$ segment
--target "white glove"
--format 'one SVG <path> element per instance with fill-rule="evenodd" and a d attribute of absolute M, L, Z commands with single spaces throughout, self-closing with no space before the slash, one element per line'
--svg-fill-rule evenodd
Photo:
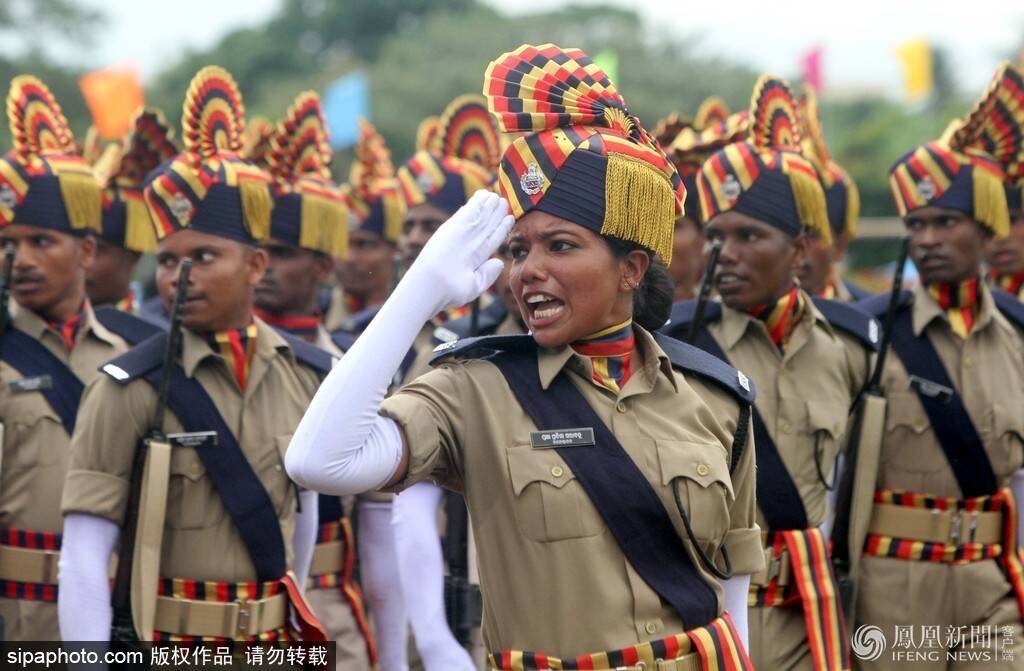
<path fill-rule="evenodd" d="M 393 476 L 402 458 L 401 434 L 394 422 L 377 414 L 392 379 L 424 323 L 447 306 L 467 304 L 493 283 L 503 267 L 501 260 L 490 258 L 515 223 L 504 200 L 492 193 L 478 192 L 457 213 L 437 230 L 393 293 L 358 340 L 324 380 L 296 430 L 284 460 L 290 476 L 301 485 L 320 492 L 337 495 L 354 494 L 380 488 Z"/>

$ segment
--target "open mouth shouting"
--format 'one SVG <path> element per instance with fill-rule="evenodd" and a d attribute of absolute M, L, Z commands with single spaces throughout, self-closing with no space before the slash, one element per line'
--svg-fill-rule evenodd
<path fill-rule="evenodd" d="M 565 311 L 565 303 L 560 299 L 548 293 L 532 291 L 523 294 L 522 302 L 526 307 L 529 325 L 532 331 L 553 324 Z"/>

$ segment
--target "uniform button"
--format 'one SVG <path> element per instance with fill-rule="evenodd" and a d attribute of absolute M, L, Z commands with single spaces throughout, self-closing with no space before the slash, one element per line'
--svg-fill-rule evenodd
<path fill-rule="evenodd" d="M 709 474 L 710 470 L 709 466 L 706 464 L 699 464 L 696 470 L 699 476 L 706 476 Z"/>
<path fill-rule="evenodd" d="M 964 365 L 967 367 L 972 367 L 974 364 L 974 359 L 970 356 L 969 355 L 964 358 Z"/>
<path fill-rule="evenodd" d="M 626 411 L 626 407 L 624 402 L 621 401 L 616 404 L 616 410 L 620 413 L 625 413 Z"/>
<path fill-rule="evenodd" d="M 274 467 L 276 471 L 280 471 L 282 470 L 282 466 L 279 464 Z"/>
<path fill-rule="evenodd" d="M 783 421 L 781 424 L 781 430 L 785 433 L 790 433 L 792 429 L 792 425 L 787 421 Z"/>
<path fill-rule="evenodd" d="M 656 623 L 652 622 L 648 622 L 645 626 L 645 631 L 649 634 L 653 634 L 657 631 L 658 627 Z"/>
<path fill-rule="evenodd" d="M 562 467 L 558 466 L 551 467 L 551 475 L 557 478 L 564 476 L 564 471 Z"/>

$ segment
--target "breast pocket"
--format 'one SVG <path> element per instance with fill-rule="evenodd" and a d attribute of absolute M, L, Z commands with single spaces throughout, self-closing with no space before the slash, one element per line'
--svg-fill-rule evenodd
<path fill-rule="evenodd" d="M 725 454 L 720 445 L 661 439 L 656 441 L 658 458 L 660 463 L 662 485 L 671 489 L 679 488 L 679 500 L 683 505 L 695 537 L 703 543 L 718 544 L 724 537 L 730 525 L 729 507 L 735 496 Z M 674 500 L 674 493 L 668 494 Z"/>
<path fill-rule="evenodd" d="M 3 462 L 5 468 L 13 471 L 28 468 L 51 465 L 66 457 L 68 438 L 60 418 L 38 392 L 26 392 L 25 396 L 31 396 L 35 398 L 23 398 L 9 404 L 5 411 L 5 433 Z"/>
<path fill-rule="evenodd" d="M 936 459 L 942 454 L 931 440 L 925 440 L 925 434 L 930 430 L 930 422 L 916 394 L 904 392 L 890 393 L 887 399 L 885 436 L 882 459 L 886 464 L 904 472 L 923 473 L 932 473 L 948 467 L 944 459 Z"/>
<path fill-rule="evenodd" d="M 215 446 L 206 446 L 197 448 L 176 446 L 172 448 L 166 514 L 166 527 L 173 529 L 202 529 L 218 526 L 227 512 L 197 452 L 203 449 L 219 449 Z"/>
<path fill-rule="evenodd" d="M 1007 477 L 1020 468 L 1024 459 L 1024 396 L 1015 396 L 1005 400 L 1000 400 L 993 404 L 993 423 L 996 453 L 993 459 L 993 465 L 999 472 L 1000 476 Z"/>
<path fill-rule="evenodd" d="M 843 442 L 848 416 L 848 404 L 834 401 L 817 400 L 807 402 L 807 432 L 811 439 L 818 477 L 831 485 L 833 481 L 833 465 Z"/>
<path fill-rule="evenodd" d="M 534 541 L 547 542 L 588 537 L 602 533 L 605 527 L 602 519 L 570 468 L 553 449 L 534 449 L 529 446 L 517 446 L 507 449 L 507 456 L 510 480 L 515 498 L 515 514 L 520 532 L 527 538 Z"/>

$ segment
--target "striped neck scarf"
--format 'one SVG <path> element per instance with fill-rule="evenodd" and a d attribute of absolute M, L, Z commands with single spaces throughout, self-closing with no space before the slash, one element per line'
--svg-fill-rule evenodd
<path fill-rule="evenodd" d="M 318 313 L 307 315 L 297 315 L 291 316 L 277 315 L 264 310 L 255 309 L 256 316 L 269 325 L 309 342 L 315 342 L 317 337 L 322 319 L 322 315 Z"/>
<path fill-rule="evenodd" d="M 366 305 L 365 301 L 351 294 L 345 293 L 343 295 L 345 308 L 349 314 L 355 314 L 365 309 Z"/>
<path fill-rule="evenodd" d="M 1019 298 L 1024 299 L 1024 272 L 1009 274 L 1001 274 L 991 270 L 989 275 L 992 285 L 1010 293 Z"/>
<path fill-rule="evenodd" d="M 597 385 L 608 389 L 615 394 L 619 393 L 633 373 L 633 362 L 635 343 L 632 319 L 604 329 L 571 344 L 575 352 L 590 359 L 592 369 L 592 379 Z"/>
<path fill-rule="evenodd" d="M 59 334 L 69 353 L 73 350 L 78 332 L 83 321 L 83 316 L 85 308 L 85 303 L 83 302 L 82 306 L 77 313 L 62 322 L 56 322 L 48 321 L 48 326 L 58 334 Z"/>
<path fill-rule="evenodd" d="M 115 308 L 120 311 L 131 313 L 134 312 L 135 306 L 135 296 L 134 291 L 130 289 L 127 295 L 115 303 Z"/>
<path fill-rule="evenodd" d="M 240 390 L 245 391 L 251 362 L 255 349 L 257 330 L 255 323 L 250 323 L 247 327 L 240 329 L 229 329 L 225 331 L 210 332 L 206 334 L 207 341 L 212 349 L 223 357 L 229 368 L 233 373 Z"/>
<path fill-rule="evenodd" d="M 952 330 L 963 339 L 967 338 L 975 323 L 980 306 L 981 284 L 978 278 L 972 278 L 956 283 L 935 283 L 927 286 L 927 291 L 945 312 Z"/>
<path fill-rule="evenodd" d="M 818 293 L 819 297 L 831 300 L 835 300 L 837 295 L 837 291 L 836 286 L 833 281 L 829 281 L 825 286 L 822 291 Z"/>
<path fill-rule="evenodd" d="M 806 308 L 805 300 L 798 287 L 795 287 L 775 301 L 754 308 L 748 311 L 750 315 L 764 322 L 766 329 L 773 344 L 778 348 L 780 352 L 784 352 L 793 331 L 801 319 Z"/>

